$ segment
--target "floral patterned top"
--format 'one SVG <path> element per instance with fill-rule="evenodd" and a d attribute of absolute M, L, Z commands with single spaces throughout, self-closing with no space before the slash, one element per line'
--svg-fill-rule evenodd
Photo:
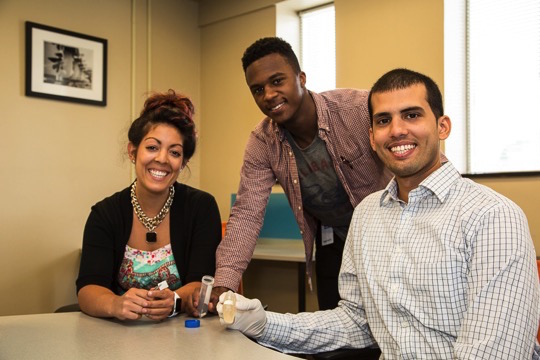
<path fill-rule="evenodd" d="M 131 288 L 150 289 L 157 286 L 161 281 L 166 280 L 171 290 L 176 290 L 182 286 L 182 284 L 170 244 L 153 251 L 145 251 L 133 248 L 126 244 L 123 260 L 121 264 L 117 279 L 123 294 Z"/>

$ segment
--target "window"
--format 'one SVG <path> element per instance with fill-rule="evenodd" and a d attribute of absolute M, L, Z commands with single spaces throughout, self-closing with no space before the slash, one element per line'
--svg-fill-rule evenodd
<path fill-rule="evenodd" d="M 300 48 L 299 59 L 303 70 L 307 75 L 307 85 L 308 89 L 318 92 L 326 90 L 334 89 L 336 85 L 336 65 L 335 32 L 335 10 L 333 4 L 327 4 L 319 7 L 299 12 L 300 24 Z"/>
<path fill-rule="evenodd" d="M 532 172 L 540 171 L 540 79 L 540 0 L 448 0 L 444 2 L 445 8 L 445 112 L 451 117 L 453 126 L 452 134 L 445 144 L 446 154 L 461 172 L 466 174 Z"/>

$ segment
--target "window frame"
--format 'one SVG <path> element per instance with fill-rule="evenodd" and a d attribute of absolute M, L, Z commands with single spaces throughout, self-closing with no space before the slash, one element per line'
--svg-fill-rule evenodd
<path fill-rule="evenodd" d="M 445 152 L 449 153 L 448 148 L 452 148 L 451 160 L 462 173 L 464 177 L 475 178 L 490 178 L 534 176 L 540 175 L 540 168 L 536 170 L 497 171 L 489 172 L 475 172 L 471 168 L 469 151 L 471 151 L 470 108 L 470 86 L 469 49 L 470 41 L 468 29 L 470 24 L 469 9 L 469 0 L 448 0 L 443 2 L 445 18 L 444 25 L 444 66 L 445 89 L 444 93 L 445 107 L 451 109 L 452 117 L 462 121 L 453 121 L 452 137 L 445 141 Z M 452 141 L 456 136 L 465 140 L 459 141 Z"/>

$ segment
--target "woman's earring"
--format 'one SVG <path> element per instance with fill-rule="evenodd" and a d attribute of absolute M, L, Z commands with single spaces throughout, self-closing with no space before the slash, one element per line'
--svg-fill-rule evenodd
<path fill-rule="evenodd" d="M 135 163 L 135 159 L 131 159 L 131 161 L 134 165 Z"/>

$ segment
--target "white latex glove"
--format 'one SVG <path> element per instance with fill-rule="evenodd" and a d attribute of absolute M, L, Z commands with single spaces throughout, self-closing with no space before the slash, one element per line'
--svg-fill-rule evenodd
<path fill-rule="evenodd" d="M 238 330 L 247 336 L 251 338 L 257 339 L 262 336 L 266 323 L 266 312 L 263 308 L 259 299 L 249 299 L 239 294 L 235 294 L 236 298 L 236 310 L 235 319 L 232 324 L 226 324 L 223 320 L 223 302 L 225 297 L 225 293 L 222 293 L 219 298 L 219 302 L 217 305 L 217 310 L 220 317 L 220 322 L 225 325 L 230 329 Z"/>

